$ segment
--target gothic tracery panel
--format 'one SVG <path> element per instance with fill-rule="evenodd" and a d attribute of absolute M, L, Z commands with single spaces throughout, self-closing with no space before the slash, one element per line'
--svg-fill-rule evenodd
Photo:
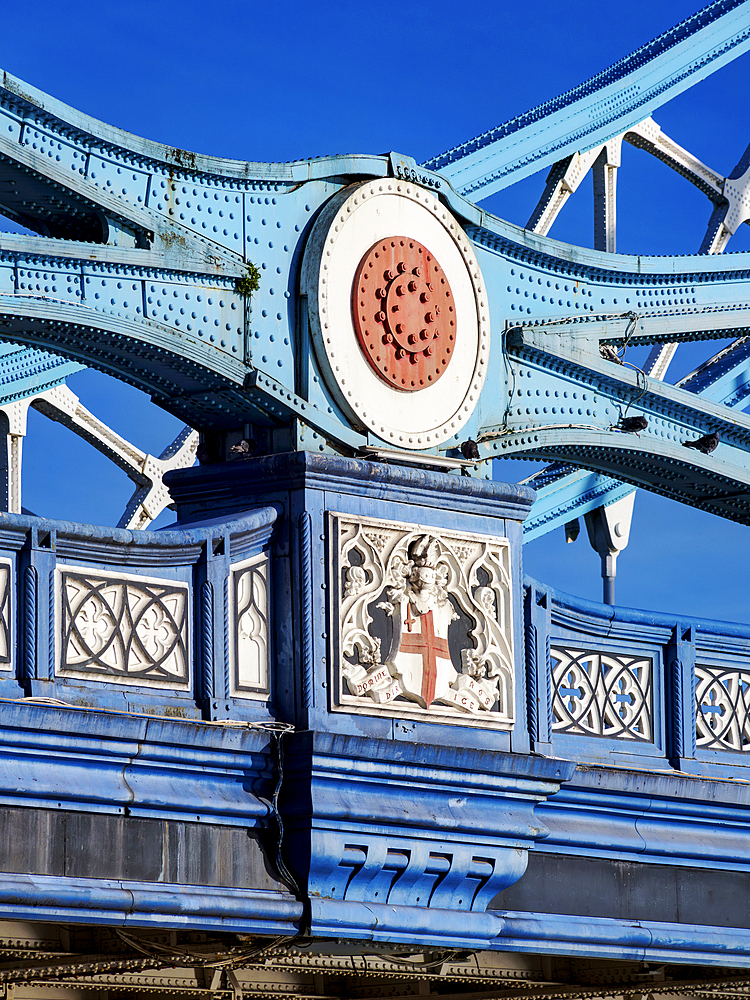
<path fill-rule="evenodd" d="M 117 575 L 85 569 L 58 570 L 58 594 L 60 641 L 57 666 L 57 675 L 111 681 L 150 687 L 185 689 L 189 687 L 188 636 L 189 589 L 187 585 L 172 581 Z"/>
<path fill-rule="evenodd" d="M 233 645 L 233 658 L 232 693 L 238 696 L 266 695 L 269 691 L 269 628 L 268 557 L 262 554 L 233 567 L 231 577 L 232 608 L 230 613 Z"/>
<path fill-rule="evenodd" d="M 651 659 L 622 653 L 593 651 L 556 647 L 550 650 L 553 697 L 553 732 L 643 741 L 653 741 L 652 679 L 653 667 Z"/>
<path fill-rule="evenodd" d="M 737 751 L 750 751 L 750 669 L 737 666 L 721 666 L 695 665 L 696 729 L 696 744 L 698 748 Z"/>
<path fill-rule="evenodd" d="M 11 632 L 12 624 L 12 566 L 9 560 L 1 559 L 0 564 L 0 671 L 8 671 L 12 669 L 12 636 Z"/>

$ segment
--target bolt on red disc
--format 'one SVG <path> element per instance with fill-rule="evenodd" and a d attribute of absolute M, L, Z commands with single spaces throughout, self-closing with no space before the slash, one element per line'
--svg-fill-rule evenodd
<path fill-rule="evenodd" d="M 455 349 L 456 325 L 455 303 L 447 276 L 433 254 L 419 242 L 411 238 L 395 236 L 376 242 L 363 257 L 356 271 L 352 291 L 352 307 L 354 324 L 359 343 L 370 365 L 383 381 L 402 391 L 416 391 L 435 383 L 445 371 Z"/>

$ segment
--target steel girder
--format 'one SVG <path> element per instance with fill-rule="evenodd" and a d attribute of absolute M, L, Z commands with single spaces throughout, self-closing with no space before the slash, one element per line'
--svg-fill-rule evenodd
<path fill-rule="evenodd" d="M 616 178 L 622 140 L 652 154 L 688 180 L 706 195 L 714 206 L 701 249 L 703 253 L 722 253 L 737 227 L 750 217 L 746 190 L 750 181 L 747 168 L 749 147 L 730 177 L 723 177 L 666 136 L 650 117 L 607 143 L 581 154 L 576 153 L 555 164 L 549 173 L 545 189 L 527 225 L 528 229 L 546 235 L 565 203 L 578 187 L 589 169 L 593 168 L 595 185 L 595 248 L 612 252 L 616 250 Z M 589 475 L 584 486 L 580 470 L 557 463 L 547 472 L 537 474 L 529 480 L 540 493 L 533 515 L 524 525 L 524 535 L 529 540 L 566 522 L 572 516 L 586 513 L 600 505 L 613 503 L 629 493 L 622 483 L 602 475 Z M 731 406 L 739 406 L 744 400 L 743 360 L 746 350 L 743 338 L 678 383 L 696 393 L 702 388 L 709 397 Z M 663 381 L 678 346 L 676 342 L 655 344 L 644 365 L 644 374 Z"/>
<path fill-rule="evenodd" d="M 746 0 L 718 0 L 581 85 L 532 110 L 428 160 L 424 165 L 443 174 L 460 193 L 479 200 L 568 156 L 601 146 L 646 119 L 653 111 L 750 48 L 750 26 Z"/>
<path fill-rule="evenodd" d="M 71 390 L 63 384 L 5 405 L 0 410 L 7 423 L 6 445 L 7 449 L 5 495 L 5 510 L 21 514 L 21 450 L 30 406 L 52 420 L 61 424 L 86 441 L 123 471 L 136 486 L 117 527 L 130 529 L 147 527 L 172 500 L 163 481 L 164 474 L 173 469 L 188 467 L 194 463 L 199 434 L 186 426 L 158 457 L 145 453 L 89 412 Z"/>
<path fill-rule="evenodd" d="M 739 226 L 746 163 L 725 179 L 693 159 L 645 119 L 656 107 L 750 48 L 750 0 L 720 0 L 574 91 L 419 167 L 408 156 L 340 156 L 283 164 L 243 163 L 194 154 L 144 140 L 93 120 L 4 74 L 0 94 L 0 208 L 41 236 L 0 234 L 0 333 L 24 349 L 6 349 L 21 374 L 10 372 L 4 402 L 47 388 L 82 363 L 98 367 L 148 392 L 157 403 L 206 433 L 255 434 L 269 451 L 297 447 L 360 453 L 394 446 L 369 434 L 338 407 L 309 342 L 306 299 L 300 295 L 299 271 L 312 221 L 333 196 L 353 182 L 369 179 L 432 193 L 460 220 L 482 266 L 493 332 L 488 378 L 473 412 L 447 449 L 474 435 L 484 460 L 500 454 L 553 459 L 602 473 L 596 480 L 574 473 L 533 523 L 539 530 L 631 487 L 611 483 L 614 476 L 741 521 L 749 519 L 748 418 L 735 412 L 750 382 L 745 336 L 750 332 L 750 254 L 735 254 L 730 261 L 704 256 L 677 258 L 626 257 L 614 254 L 613 195 L 619 136 L 644 146 L 702 188 L 715 205 L 713 231 Z M 548 164 L 556 163 L 539 217 L 549 229 L 551 197 L 560 205 L 569 192 L 571 164 L 580 175 L 591 160 L 599 181 L 600 251 L 584 251 L 510 225 L 479 208 L 464 196 L 482 197 Z M 599 344 L 664 343 L 731 336 L 740 339 L 676 388 L 601 359 Z M 682 445 L 709 431 L 720 431 L 721 446 L 707 456 Z M 649 427 L 638 438 L 616 429 L 622 415 L 646 414 Z"/>

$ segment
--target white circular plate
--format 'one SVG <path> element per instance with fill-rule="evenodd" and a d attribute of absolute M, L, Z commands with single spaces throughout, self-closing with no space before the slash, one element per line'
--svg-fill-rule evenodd
<path fill-rule="evenodd" d="M 384 179 L 349 187 L 326 206 L 313 227 L 303 263 L 302 290 L 307 296 L 311 331 L 317 358 L 335 400 L 356 426 L 363 426 L 391 445 L 406 449 L 429 449 L 449 439 L 458 432 L 476 407 L 487 370 L 490 344 L 489 313 L 481 273 L 472 247 L 455 218 L 432 194 L 410 182 Z M 359 262 L 377 241 L 395 237 L 409 237 L 424 245 L 436 258 L 446 275 L 456 304 L 456 343 L 450 362 L 438 381 L 419 390 L 404 392 L 386 383 L 372 367 L 359 344 L 352 314 L 352 289 Z"/>

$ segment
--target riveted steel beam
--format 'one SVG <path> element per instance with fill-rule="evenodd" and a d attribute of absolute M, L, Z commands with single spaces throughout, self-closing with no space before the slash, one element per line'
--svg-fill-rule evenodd
<path fill-rule="evenodd" d="M 524 481 L 536 490 L 538 496 L 524 525 L 524 541 L 530 541 L 563 525 L 573 518 L 583 515 L 606 503 L 611 503 L 628 495 L 632 490 L 631 485 L 589 469 L 556 463 Z M 712 401 L 730 407 L 740 406 L 750 395 L 750 338 L 741 338 L 677 383 L 679 387 Z"/>
<path fill-rule="evenodd" d="M 724 226 L 720 242 L 714 239 L 718 230 L 712 224 L 728 217 L 730 203 L 724 192 L 726 187 L 734 205 L 732 214 L 736 221 L 746 221 L 742 201 L 742 181 L 730 181 L 703 163 L 667 136 L 652 118 L 648 118 L 608 144 L 556 163 L 550 172 L 545 189 L 526 228 L 545 235 L 565 203 L 578 186 L 589 168 L 594 164 L 595 210 L 595 247 L 613 252 L 616 248 L 615 201 L 615 173 L 619 155 L 619 144 L 623 139 L 655 156 L 705 193 L 715 206 L 707 240 L 701 250 L 707 252 L 723 252 L 730 234 Z M 610 502 L 626 496 L 630 488 L 608 477 L 574 468 L 566 469 L 558 464 L 550 468 L 551 475 L 540 474 L 532 479 L 539 492 L 532 516 L 524 523 L 524 537 L 530 539 L 567 521 L 574 512 L 587 513 L 594 509 L 594 496 Z M 737 343 L 706 363 L 686 387 L 730 406 L 738 405 L 747 394 L 743 360 L 747 354 L 742 337 Z M 662 381 L 680 344 L 674 342 L 655 344 L 644 365 L 644 373 Z M 748 151 L 730 176 L 742 178 Z M 618 143 L 617 149 L 611 151 L 612 143 Z"/>
<path fill-rule="evenodd" d="M 536 216 L 543 230 L 591 164 L 595 165 L 599 251 L 586 251 L 522 231 L 476 208 L 464 196 L 478 191 L 458 181 L 449 161 L 419 167 L 409 156 L 343 156 L 285 164 L 234 163 L 161 146 L 101 124 L 5 76 L 0 87 L 0 207 L 48 236 L 0 238 L 0 333 L 29 349 L 48 349 L 105 370 L 149 392 L 157 403 L 204 431 L 236 432 L 250 423 L 268 431 L 271 450 L 304 440 L 307 427 L 333 450 L 351 451 L 388 444 L 365 434 L 328 383 L 311 343 L 307 291 L 300 295 L 300 267 L 314 219 L 346 187 L 369 177 L 379 192 L 435 198 L 458 217 L 474 247 L 487 293 L 493 333 L 487 381 L 462 432 L 445 444 L 450 452 L 474 434 L 485 448 L 495 434 L 510 454 L 511 434 L 521 433 L 510 416 L 516 406 L 519 352 L 502 338 L 508 326 L 522 326 L 524 347 L 561 364 L 575 361 L 584 382 L 615 412 L 626 400 L 621 380 L 608 378 L 598 351 L 600 343 L 655 343 L 746 334 L 750 309 L 750 254 L 726 263 L 703 257 L 672 259 L 616 256 L 614 178 L 622 136 L 666 160 L 718 203 L 725 198 L 722 179 L 666 137 L 647 116 L 650 109 L 750 46 L 750 0 L 720 0 L 538 116 L 513 125 L 514 178 L 542 164 L 522 151 L 527 139 L 558 164 Z M 533 363 L 534 392 L 560 393 L 567 376 L 547 361 Z M 693 402 L 685 418 L 690 427 L 719 418 L 703 398 L 687 392 Z M 739 354 L 721 369 L 725 383 L 744 379 Z M 591 127 L 568 134 L 559 121 L 585 116 Z M 678 451 L 673 458 L 691 472 L 694 456 Z M 606 474 L 615 476 L 623 463 L 614 452 Z M 645 434 L 640 443 L 646 451 L 655 443 Z M 517 454 L 529 451 L 517 438 Z M 615 90 L 622 101 L 608 104 Z"/>
<path fill-rule="evenodd" d="M 554 354 L 546 351 L 528 331 L 519 331 L 509 344 L 517 385 L 546 383 L 554 387 L 529 398 L 521 387 L 511 399 L 504 427 L 483 429 L 482 438 L 488 454 L 510 454 L 566 462 L 609 475 L 743 523 L 750 523 L 750 473 L 747 456 L 750 449 L 750 418 L 676 387 L 670 386 L 604 360 L 592 359 L 584 365 L 578 352 L 556 346 Z M 627 412 L 645 415 L 649 425 L 639 433 L 624 433 L 619 426 Z M 687 448 L 708 432 L 717 432 L 722 443 L 707 454 L 694 447 Z"/>
<path fill-rule="evenodd" d="M 555 99 L 426 161 L 424 166 L 441 172 L 461 193 L 479 200 L 569 155 L 596 147 L 618 136 L 650 115 L 653 111 L 750 48 L 750 3 L 746 0 L 718 0 L 586 82 Z"/>

